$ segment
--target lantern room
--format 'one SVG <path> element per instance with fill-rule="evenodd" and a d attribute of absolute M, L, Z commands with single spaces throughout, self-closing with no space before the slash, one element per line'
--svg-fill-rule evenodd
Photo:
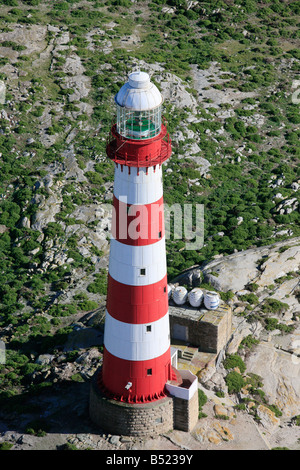
<path fill-rule="evenodd" d="M 162 95 L 154 84 L 150 82 L 150 78 L 148 74 L 144 72 L 138 71 L 130 74 L 127 83 L 124 84 L 117 94 L 115 98 L 117 109 L 117 131 L 123 138 L 137 140 L 150 139 L 160 134 L 161 130 Z"/>

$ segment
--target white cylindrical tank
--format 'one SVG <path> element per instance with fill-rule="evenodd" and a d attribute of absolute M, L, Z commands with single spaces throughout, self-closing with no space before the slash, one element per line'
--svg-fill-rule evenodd
<path fill-rule="evenodd" d="M 219 306 L 220 302 L 220 298 L 217 292 L 209 291 L 205 293 L 204 298 L 204 304 L 207 309 L 212 310 L 216 309 Z"/>
<path fill-rule="evenodd" d="M 173 294 L 173 298 L 174 302 L 178 305 L 182 305 L 186 302 L 188 295 L 187 289 L 185 287 L 181 286 L 178 286 L 174 289 Z"/>
<path fill-rule="evenodd" d="M 194 288 L 189 292 L 188 296 L 188 300 L 191 306 L 194 307 L 199 307 L 201 304 L 203 300 L 204 296 L 203 291 L 199 288 Z"/>

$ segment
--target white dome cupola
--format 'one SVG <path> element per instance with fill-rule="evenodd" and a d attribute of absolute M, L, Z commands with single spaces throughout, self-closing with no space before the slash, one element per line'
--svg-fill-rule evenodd
<path fill-rule="evenodd" d="M 117 105 L 131 110 L 140 111 L 149 110 L 161 105 L 163 100 L 160 92 L 156 86 L 150 81 L 150 77 L 146 72 L 138 71 L 130 74 L 128 78 L 128 82 L 124 84 L 117 94 L 115 100 Z"/>
<path fill-rule="evenodd" d="M 138 140 L 151 138 L 159 134 L 161 130 L 161 107 L 163 100 L 161 93 L 155 85 L 150 80 L 150 76 L 145 72 L 137 71 L 130 74 L 127 81 L 115 96 L 115 100 L 117 107 L 117 130 L 119 134 L 126 138 Z"/>

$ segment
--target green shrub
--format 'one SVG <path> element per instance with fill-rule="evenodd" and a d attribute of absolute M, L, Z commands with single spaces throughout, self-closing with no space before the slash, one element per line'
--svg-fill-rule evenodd
<path fill-rule="evenodd" d="M 292 422 L 296 424 L 298 426 L 300 426 L 300 415 L 296 415 L 292 418 Z"/>
<path fill-rule="evenodd" d="M 73 381 L 78 382 L 84 382 L 84 378 L 82 377 L 80 373 L 76 373 L 72 375 L 71 378 Z"/>
<path fill-rule="evenodd" d="M 244 362 L 241 357 L 237 354 L 231 354 L 233 355 L 229 355 L 223 362 L 224 367 L 227 369 L 233 369 L 236 367 L 238 367 L 241 373 L 244 373 L 246 369 L 246 366 Z"/>
<path fill-rule="evenodd" d="M 271 450 L 291 450 L 289 448 L 285 447 L 273 447 L 275 448 L 271 448 Z"/>
<path fill-rule="evenodd" d="M 270 410 L 274 412 L 275 416 L 278 417 L 282 416 L 282 413 L 276 405 L 267 405 L 267 406 Z"/>
<path fill-rule="evenodd" d="M 133 5 L 132 4 L 130 0 L 114 0 L 112 3 L 113 5 L 118 6 L 129 8 Z"/>
<path fill-rule="evenodd" d="M 234 295 L 235 294 L 231 291 L 226 291 L 228 292 L 220 292 L 220 296 L 221 298 L 224 302 L 228 302 L 229 300 L 233 299 Z"/>
<path fill-rule="evenodd" d="M 45 237 L 52 238 L 57 237 L 55 236 L 60 237 L 64 235 L 64 232 L 62 227 L 59 223 L 55 222 L 50 222 L 44 230 Z"/>
<path fill-rule="evenodd" d="M 36 371 L 42 370 L 44 366 L 40 364 L 34 363 L 27 363 L 21 368 L 21 372 L 25 377 L 25 375 L 29 375 Z"/>
<path fill-rule="evenodd" d="M 246 405 L 245 403 L 241 403 L 239 404 L 234 406 L 235 409 L 245 411 L 246 409 Z"/>
<path fill-rule="evenodd" d="M 221 414 L 217 414 L 216 417 L 217 419 L 228 420 L 230 419 L 229 416 Z"/>
<path fill-rule="evenodd" d="M 70 9 L 70 5 L 65 1 L 61 1 L 60 3 L 56 3 L 54 4 L 54 8 L 57 10 L 68 10 Z"/>
<path fill-rule="evenodd" d="M 102 294 L 102 295 L 106 295 L 107 289 L 107 276 L 106 272 L 101 272 L 103 273 L 99 273 L 95 274 L 95 281 L 92 283 L 87 287 L 88 292 Z"/>
<path fill-rule="evenodd" d="M 271 331 L 278 328 L 278 319 L 274 318 L 266 318 L 265 321 L 265 329 L 269 331 Z"/>
<path fill-rule="evenodd" d="M 243 378 L 239 373 L 235 371 L 230 371 L 225 378 L 225 381 L 228 388 L 228 392 L 231 394 L 232 393 L 237 393 L 245 386 L 245 382 Z"/>
<path fill-rule="evenodd" d="M 259 300 L 257 296 L 253 293 L 251 293 L 249 294 L 242 295 L 241 294 L 240 299 L 249 303 L 252 305 L 253 304 L 258 304 Z"/>
<path fill-rule="evenodd" d="M 40 4 L 40 0 L 22 0 L 22 2 L 28 5 L 32 6 L 36 6 Z"/>
<path fill-rule="evenodd" d="M 86 293 L 82 292 L 79 293 L 74 296 L 74 300 L 79 300 L 83 301 L 84 300 L 88 300 L 88 297 Z"/>
<path fill-rule="evenodd" d="M 270 298 L 266 300 L 262 306 L 261 309 L 264 313 L 284 313 L 289 307 L 289 305 L 278 300 L 276 299 Z"/>
<path fill-rule="evenodd" d="M 255 339 L 252 335 L 248 335 L 248 336 L 244 338 L 241 342 L 239 346 L 239 348 L 247 347 L 247 348 L 251 349 L 253 345 L 255 345 L 259 343 L 259 340 Z"/>
<path fill-rule="evenodd" d="M 205 393 L 200 389 L 198 389 L 198 417 L 199 419 L 207 416 L 206 414 L 202 412 L 202 407 L 206 404 L 207 400 L 207 397 Z"/>
<path fill-rule="evenodd" d="M 259 288 L 259 285 L 256 283 L 251 283 L 247 285 L 247 290 L 251 290 L 249 291 L 254 292 Z"/>
<path fill-rule="evenodd" d="M 103 178 L 101 177 L 99 173 L 91 171 L 87 171 L 85 174 L 88 178 L 91 183 L 94 184 L 98 185 L 102 185 L 104 182 Z"/>
<path fill-rule="evenodd" d="M 263 321 L 265 321 L 265 328 L 266 330 L 271 331 L 275 329 L 277 329 L 283 332 L 288 333 L 292 331 L 293 331 L 294 327 L 293 325 L 288 325 L 282 324 L 278 322 L 278 319 L 274 318 L 267 318 Z"/>
<path fill-rule="evenodd" d="M 261 402 L 266 403 L 265 394 L 266 393 L 262 390 L 258 388 L 254 387 L 250 387 L 248 390 L 248 392 L 252 395 L 256 396 L 257 400 L 259 397 L 260 401 Z"/>
<path fill-rule="evenodd" d="M 199 405 L 199 409 L 203 409 L 201 408 L 206 404 L 207 400 L 207 397 L 205 393 L 200 389 L 198 389 L 198 395 Z"/>
<path fill-rule="evenodd" d="M 58 447 L 58 450 L 64 450 L 68 451 L 73 450 L 71 451 L 75 450 L 79 450 L 76 446 L 75 444 L 71 444 L 68 442 Z"/>
<path fill-rule="evenodd" d="M 69 304 L 60 304 L 62 305 L 57 304 L 56 305 L 52 305 L 48 311 L 48 315 L 49 314 L 54 317 L 62 317 L 71 315 L 77 313 L 77 311 L 76 306 Z"/>
<path fill-rule="evenodd" d="M 40 419 L 32 421 L 29 423 L 28 424 L 26 429 L 26 433 L 31 434 L 36 436 L 41 437 L 47 434 L 47 430 L 49 429 L 48 422 L 47 424 L 46 420 Z"/>
<path fill-rule="evenodd" d="M 88 300 L 86 300 L 79 303 L 78 306 L 81 310 L 87 311 L 96 309 L 98 307 L 98 303 L 94 301 Z"/>
<path fill-rule="evenodd" d="M 13 446 L 13 444 L 8 442 L 4 442 L 0 443 L 0 451 L 3 450 L 10 450 Z"/>

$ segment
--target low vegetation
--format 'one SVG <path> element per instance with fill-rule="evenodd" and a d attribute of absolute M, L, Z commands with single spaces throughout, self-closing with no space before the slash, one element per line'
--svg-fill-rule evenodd
<path fill-rule="evenodd" d="M 207 401 L 207 397 L 203 390 L 199 389 L 198 390 L 198 407 L 199 411 L 198 415 L 198 419 L 204 418 L 207 416 L 202 410 L 203 406 L 205 405 Z"/>

